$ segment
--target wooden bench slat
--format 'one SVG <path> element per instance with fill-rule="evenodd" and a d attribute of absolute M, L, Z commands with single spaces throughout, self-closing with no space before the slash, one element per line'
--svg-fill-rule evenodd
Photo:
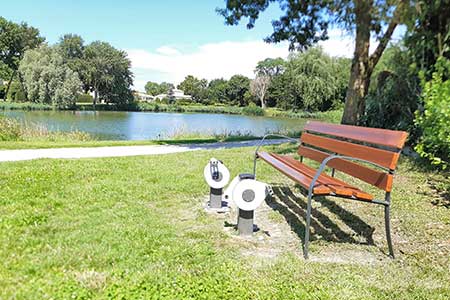
<path fill-rule="evenodd" d="M 405 142 L 408 136 L 408 132 L 365 127 L 346 125 L 331 124 L 314 121 L 308 121 L 304 128 L 304 130 L 330 135 L 338 137 L 351 139 L 357 141 L 366 142 L 400 149 L 403 148 Z"/>
<path fill-rule="evenodd" d="M 270 154 L 284 163 L 288 165 L 297 171 L 302 173 L 306 175 L 311 178 L 311 182 L 317 170 L 315 170 L 305 165 L 291 157 L 284 155 L 279 155 L 272 153 Z M 354 194 L 350 190 L 345 188 L 346 183 L 343 183 L 343 186 L 334 186 L 336 183 L 324 176 L 322 176 L 326 174 L 324 174 L 317 179 L 320 184 L 326 185 L 333 192 L 340 195 L 347 196 L 351 196 Z"/>
<path fill-rule="evenodd" d="M 341 159 L 334 159 L 327 164 L 328 166 L 362 180 L 389 193 L 392 189 L 393 179 L 393 175 L 383 172 L 375 170 L 353 162 Z M 331 154 L 324 152 L 304 146 L 300 146 L 298 150 L 298 154 L 321 163 L 324 159 Z"/>
<path fill-rule="evenodd" d="M 259 152 L 258 156 L 284 174 L 304 187 L 304 188 L 308 188 L 316 172 L 313 168 L 309 167 L 289 156 L 284 156 L 271 153 Z M 334 194 L 339 196 L 348 197 L 354 196 L 359 199 L 366 200 L 373 200 L 373 196 L 358 189 L 342 181 L 325 174 L 322 174 L 318 179 L 316 186 L 313 191 L 315 195 L 329 195 Z"/>
<path fill-rule="evenodd" d="M 301 138 L 302 143 L 303 143 L 339 154 L 353 157 L 363 159 L 393 170 L 396 166 L 400 153 L 389 151 L 371 147 L 325 137 L 303 132 Z"/>
<path fill-rule="evenodd" d="M 308 188 L 312 180 L 311 178 L 303 174 L 296 171 L 290 167 L 282 163 L 268 153 L 264 152 L 258 152 L 258 157 L 262 159 L 287 176 L 301 185 L 305 188 Z M 314 188 L 313 192 L 317 195 L 326 195 L 330 194 L 331 190 L 329 188 L 318 183 Z"/>
<path fill-rule="evenodd" d="M 318 180 L 321 183 L 327 186 L 333 192 L 338 195 L 347 197 L 354 196 L 357 198 L 367 200 L 373 200 L 374 197 L 370 194 L 366 193 L 355 187 L 350 185 L 347 183 L 336 178 L 330 176 L 324 173 L 322 173 Z M 298 161 L 294 158 L 290 156 L 284 155 L 279 155 L 271 153 L 271 155 L 283 162 L 287 164 L 296 170 L 305 174 L 312 179 L 317 172 L 318 171 Z"/>

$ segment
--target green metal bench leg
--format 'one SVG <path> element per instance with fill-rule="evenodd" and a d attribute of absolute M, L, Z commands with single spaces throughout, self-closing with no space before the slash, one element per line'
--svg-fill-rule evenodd
<path fill-rule="evenodd" d="M 304 258 L 307 259 L 308 259 L 308 252 L 309 244 L 310 232 L 311 214 L 312 198 L 312 194 L 310 193 L 308 193 L 307 207 L 306 218 L 305 236 L 304 241 Z"/>
<path fill-rule="evenodd" d="M 392 242 L 390 228 L 390 205 L 387 205 L 384 207 L 385 211 L 385 221 L 386 237 L 389 250 L 389 255 L 392 257 L 390 258 L 395 258 L 394 255 L 393 247 Z"/>

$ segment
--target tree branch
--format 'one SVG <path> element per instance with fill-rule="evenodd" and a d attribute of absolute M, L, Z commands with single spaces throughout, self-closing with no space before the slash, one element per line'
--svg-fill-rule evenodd
<path fill-rule="evenodd" d="M 400 12 L 403 6 L 405 1 L 404 0 L 399 3 L 394 12 L 393 16 L 383 36 L 380 40 L 378 45 L 374 52 L 369 58 L 369 73 L 371 73 L 378 62 L 382 54 L 386 48 L 388 44 L 397 25 L 399 24 L 399 20 Z"/>

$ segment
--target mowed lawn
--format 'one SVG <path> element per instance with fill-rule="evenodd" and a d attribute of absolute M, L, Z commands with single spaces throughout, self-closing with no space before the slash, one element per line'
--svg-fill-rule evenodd
<path fill-rule="evenodd" d="M 0 299 L 312 299 L 450 299 L 450 212 L 428 182 L 435 175 L 419 169 L 407 159 L 402 159 L 394 184 L 392 213 L 394 246 L 397 256 L 395 260 L 387 259 L 382 207 L 340 199 L 322 198 L 315 203 L 310 261 L 302 259 L 301 240 L 304 230 L 303 210 L 305 206 L 305 198 L 293 183 L 262 162 L 258 164 L 259 179 L 273 184 L 276 195 L 256 212 L 256 220 L 261 230 L 251 239 L 238 238 L 232 226 L 236 216 L 207 214 L 202 208 L 208 192 L 202 176 L 204 166 L 211 156 L 223 160 L 233 174 L 251 171 L 253 148 L 204 151 L 168 155 L 102 159 L 60 160 L 41 160 L 0 164 Z M 294 149 L 285 146 L 273 148 L 286 152 Z"/>

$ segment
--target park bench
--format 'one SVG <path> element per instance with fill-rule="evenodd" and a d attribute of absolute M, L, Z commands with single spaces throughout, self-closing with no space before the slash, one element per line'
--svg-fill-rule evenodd
<path fill-rule="evenodd" d="M 390 216 L 391 194 L 393 182 L 393 177 L 400 155 L 408 134 L 406 132 L 355 126 L 331 124 L 313 121 L 309 121 L 305 126 L 300 138 L 298 152 L 300 156 L 300 162 L 291 156 L 259 151 L 260 146 L 255 150 L 254 172 L 256 176 L 256 163 L 258 158 L 269 164 L 304 188 L 308 190 L 307 199 L 306 225 L 304 241 L 304 258 L 308 259 L 308 250 L 310 231 L 311 207 L 312 199 L 316 196 L 330 196 L 351 199 L 384 206 L 386 237 L 390 256 L 394 258 L 390 229 Z M 371 193 L 364 191 L 358 187 L 335 178 L 336 169 L 370 184 L 384 191 L 385 195 L 384 200 L 377 200 Z M 320 166 L 316 169 L 303 163 L 303 157 L 319 162 Z M 331 168 L 331 174 L 327 175 L 323 172 L 327 167 Z M 270 135 L 265 135 L 262 141 Z"/>

